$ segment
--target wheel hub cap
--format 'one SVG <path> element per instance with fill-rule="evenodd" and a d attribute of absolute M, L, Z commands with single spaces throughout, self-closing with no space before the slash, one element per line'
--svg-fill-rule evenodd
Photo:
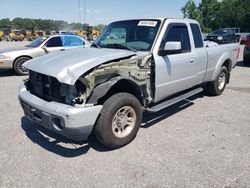
<path fill-rule="evenodd" d="M 27 70 L 23 65 L 27 60 L 23 60 L 18 63 L 18 69 L 21 71 L 19 72 L 27 73 L 28 72 L 28 68 Z"/>
<path fill-rule="evenodd" d="M 123 106 L 125 107 L 120 108 L 115 115 L 112 122 L 112 130 L 114 135 L 119 138 L 123 138 L 127 136 L 131 133 L 135 126 L 136 122 L 136 113 L 134 109 L 132 107 L 128 106 Z"/>
<path fill-rule="evenodd" d="M 222 90 L 225 85 L 226 81 L 226 74 L 223 72 L 222 72 L 218 80 L 218 89 L 221 90 Z"/>

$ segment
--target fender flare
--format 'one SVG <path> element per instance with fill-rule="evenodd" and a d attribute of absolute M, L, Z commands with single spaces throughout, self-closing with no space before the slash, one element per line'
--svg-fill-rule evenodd
<path fill-rule="evenodd" d="M 92 93 L 87 101 L 88 104 L 96 104 L 100 98 L 104 97 L 110 90 L 113 86 L 119 82 L 119 81 L 126 80 L 130 82 L 134 85 L 137 85 L 134 81 L 127 77 L 119 76 L 117 77 L 115 77 L 105 82 L 100 84 L 94 88 Z"/>

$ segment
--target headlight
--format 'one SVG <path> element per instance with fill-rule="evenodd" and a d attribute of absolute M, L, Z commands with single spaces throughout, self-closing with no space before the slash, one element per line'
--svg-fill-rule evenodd
<path fill-rule="evenodd" d="M 60 94 L 64 99 L 64 101 L 66 104 L 74 106 L 75 104 L 79 104 L 80 105 L 84 103 L 84 101 L 82 97 L 81 97 L 85 91 L 86 90 L 86 86 L 82 83 L 79 81 L 78 80 L 74 86 L 73 86 L 61 83 Z"/>
<path fill-rule="evenodd" d="M 4 55 L 0 55 L 0 59 L 5 59 L 5 56 Z"/>
<path fill-rule="evenodd" d="M 224 37 L 221 36 L 217 37 L 217 40 L 223 40 L 223 38 Z"/>

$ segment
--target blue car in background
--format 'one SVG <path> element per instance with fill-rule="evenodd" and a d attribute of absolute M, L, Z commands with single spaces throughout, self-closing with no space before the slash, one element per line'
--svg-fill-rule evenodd
<path fill-rule="evenodd" d="M 11 48 L 0 50 L 0 69 L 13 69 L 17 75 L 24 75 L 28 74 L 28 70 L 22 66 L 24 63 L 29 60 L 49 53 L 59 51 L 63 51 L 76 48 L 82 48 L 87 47 L 89 46 L 89 42 L 84 39 L 83 38 L 76 35 L 52 35 L 54 36 L 40 37 L 30 43 L 24 47 L 18 48 Z"/>

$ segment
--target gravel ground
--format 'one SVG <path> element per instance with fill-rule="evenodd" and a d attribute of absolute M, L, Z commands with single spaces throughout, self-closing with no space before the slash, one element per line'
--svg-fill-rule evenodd
<path fill-rule="evenodd" d="M 130 144 L 118 150 L 111 151 L 98 144 L 93 137 L 86 143 L 74 143 L 31 123 L 23 117 L 23 113 L 17 99 L 17 86 L 25 77 L 15 76 L 12 71 L 6 71 L 0 70 L 1 95 L 0 102 L 1 107 L 0 126 L 0 187 L 38 187 L 125 187 L 220 187 L 235 188 L 250 187 L 250 75 L 250 66 L 246 66 L 241 61 L 232 72 L 231 81 L 222 96 L 216 97 L 208 97 L 201 94 L 193 97 L 190 102 L 182 102 L 153 115 L 145 114 L 145 120 L 135 140 Z M 0 48 L 25 45 L 21 42 L 0 42 Z"/>

